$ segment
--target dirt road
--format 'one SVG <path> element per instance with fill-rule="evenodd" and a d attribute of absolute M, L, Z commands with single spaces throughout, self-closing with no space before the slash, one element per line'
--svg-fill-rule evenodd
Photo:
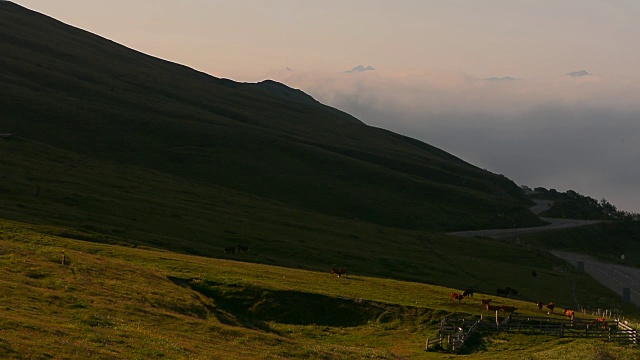
<path fill-rule="evenodd" d="M 631 302 L 637 306 L 640 306 L 640 269 L 638 268 L 615 264 L 606 263 L 589 256 L 581 254 L 559 251 L 551 251 L 555 256 L 564 260 L 576 267 L 580 261 L 584 262 L 584 271 L 589 274 L 597 281 L 617 293 L 622 297 L 622 292 L 624 287 L 630 288 L 631 296 Z"/>

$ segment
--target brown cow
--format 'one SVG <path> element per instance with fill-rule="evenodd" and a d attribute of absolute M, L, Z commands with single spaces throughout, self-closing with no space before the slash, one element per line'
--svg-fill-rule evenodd
<path fill-rule="evenodd" d="M 502 307 L 501 305 L 501 310 L 505 312 L 506 313 L 512 313 L 516 311 L 518 309 L 514 306 L 509 306 L 503 305 Z"/>
<path fill-rule="evenodd" d="M 481 302 L 481 307 L 485 307 L 485 305 L 489 305 L 491 303 L 492 299 L 482 299 Z"/>
<path fill-rule="evenodd" d="M 541 310 L 542 312 L 542 309 L 544 305 L 542 302 L 538 301 L 536 304 L 540 312 Z"/>
<path fill-rule="evenodd" d="M 595 318 L 592 322 L 593 325 L 600 328 L 606 329 L 607 325 L 607 323 L 606 319 L 602 317 Z"/>
<path fill-rule="evenodd" d="M 461 300 L 465 298 L 464 297 L 462 294 L 457 294 L 459 293 L 452 292 L 451 295 L 451 301 L 456 300 L 460 303 Z"/>
<path fill-rule="evenodd" d="M 502 309 L 502 306 L 497 305 L 495 306 L 488 304 L 486 306 L 486 310 L 489 311 L 497 311 Z"/>
<path fill-rule="evenodd" d="M 552 313 L 554 312 L 555 304 L 554 302 L 549 302 L 546 306 L 550 311 Z"/>
<path fill-rule="evenodd" d="M 563 313 L 567 316 L 571 318 L 575 317 L 574 316 L 574 310 L 568 309 L 563 309 Z"/>

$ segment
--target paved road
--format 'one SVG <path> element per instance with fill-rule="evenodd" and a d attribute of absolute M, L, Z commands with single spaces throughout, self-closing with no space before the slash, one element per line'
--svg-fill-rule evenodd
<path fill-rule="evenodd" d="M 542 218 L 541 219 L 550 224 L 543 226 L 522 228 L 502 229 L 475 230 L 471 231 L 452 232 L 448 233 L 450 235 L 464 237 L 474 237 L 479 236 L 497 238 L 502 238 L 522 235 L 539 232 L 562 229 L 594 224 L 601 221 L 595 220 L 576 220 L 564 219 Z M 529 209 L 537 215 L 547 209 L 553 202 L 549 200 L 534 200 L 537 204 Z"/>
<path fill-rule="evenodd" d="M 622 292 L 624 287 L 630 288 L 631 296 L 631 302 L 640 307 L 640 269 L 638 268 L 615 264 L 607 263 L 587 255 L 560 251 L 550 251 L 556 256 L 568 262 L 577 268 L 579 261 L 584 262 L 584 270 L 589 274 L 597 281 L 617 293 L 622 297 Z"/>
<path fill-rule="evenodd" d="M 622 297 L 623 288 L 628 287 L 631 293 L 631 302 L 640 307 L 640 270 L 639 268 L 607 263 L 582 254 L 559 251 L 554 251 L 550 252 L 557 257 L 566 261 L 576 267 L 580 261 L 584 262 L 584 270 L 589 274 L 597 281 L 615 292 Z M 562 219 L 540 218 L 549 223 L 549 225 L 537 227 L 506 229 L 497 229 L 469 231 L 447 233 L 451 235 L 466 237 L 484 236 L 486 237 L 499 238 L 510 237 L 533 233 L 581 226 L 593 224 L 600 222 L 596 220 L 574 220 Z M 554 202 L 547 200 L 534 200 L 537 204 L 529 209 L 536 214 L 541 213 L 551 206 Z"/>
<path fill-rule="evenodd" d="M 581 226 L 594 224 L 600 222 L 596 220 L 577 220 L 563 219 L 541 218 L 543 220 L 549 223 L 548 225 L 536 227 L 505 229 L 499 229 L 479 230 L 456 232 L 447 233 L 450 235 L 465 237 L 471 237 L 480 236 L 496 238 L 500 238 L 516 236 L 533 233 Z"/>

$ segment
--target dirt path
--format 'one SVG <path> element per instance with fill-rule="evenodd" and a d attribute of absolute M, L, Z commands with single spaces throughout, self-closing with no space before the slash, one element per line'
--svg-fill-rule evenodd
<path fill-rule="evenodd" d="M 598 282 L 617 293 L 622 297 L 622 289 L 626 287 L 630 288 L 631 296 L 631 302 L 637 306 L 640 306 L 640 268 L 608 263 L 596 259 L 590 256 L 581 254 L 554 250 L 550 252 L 557 257 L 566 261 L 576 267 L 580 261 L 584 263 L 584 268 L 585 272 L 591 275 Z"/>

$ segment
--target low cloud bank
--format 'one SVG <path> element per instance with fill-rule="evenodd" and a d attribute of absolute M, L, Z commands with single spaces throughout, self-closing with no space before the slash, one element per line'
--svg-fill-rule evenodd
<path fill-rule="evenodd" d="M 540 81 L 521 79 L 510 81 L 493 81 L 459 73 L 383 73 L 378 70 L 374 72 L 347 73 L 291 72 L 272 73 L 269 77 L 306 92 L 322 102 L 348 112 L 370 125 L 381 127 L 417 138 L 450 152 L 476 165 L 507 176 L 520 184 L 575 191 L 598 199 L 604 197 L 623 210 L 640 212 L 640 82 L 634 80 L 604 79 L 595 75 L 576 77 L 561 73 L 557 78 Z M 509 74 L 496 74 L 495 78 L 509 78 Z"/>

